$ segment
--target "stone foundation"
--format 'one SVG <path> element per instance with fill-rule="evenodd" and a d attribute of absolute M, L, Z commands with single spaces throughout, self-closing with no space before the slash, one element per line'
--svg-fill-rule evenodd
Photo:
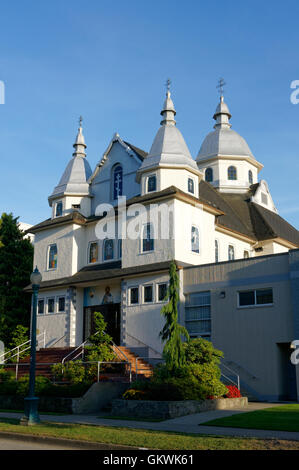
<path fill-rule="evenodd" d="M 127 417 L 146 418 L 169 419 L 191 414 L 207 411 L 229 409 L 245 408 L 248 404 L 248 400 L 246 396 L 241 398 L 224 398 L 211 400 L 197 401 L 193 400 L 179 401 L 160 401 L 138 400 L 128 400 L 118 399 L 112 400 L 112 415 L 117 416 Z"/>

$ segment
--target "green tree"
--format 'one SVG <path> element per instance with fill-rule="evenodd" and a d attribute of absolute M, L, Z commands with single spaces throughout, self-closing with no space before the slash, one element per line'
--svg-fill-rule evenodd
<path fill-rule="evenodd" d="M 11 214 L 3 213 L 0 220 L 0 339 L 7 345 L 13 341 L 13 334 L 18 324 L 28 328 L 30 324 L 30 314 L 31 298 L 30 294 L 24 293 L 23 288 L 30 283 L 30 275 L 32 271 L 33 261 L 33 247 L 30 240 L 24 238 L 24 233 L 18 228 L 18 219 Z"/>
<path fill-rule="evenodd" d="M 168 303 L 161 308 L 161 315 L 165 317 L 165 324 L 160 334 L 161 339 L 165 343 L 163 351 L 163 356 L 165 360 L 167 369 L 172 372 L 176 369 L 183 367 L 186 363 L 185 352 L 183 345 L 182 336 L 189 342 L 189 335 L 185 327 L 184 327 L 178 323 L 178 313 L 179 291 L 179 280 L 176 268 L 176 264 L 173 260 L 170 265 L 169 274 L 170 279 L 169 282 L 169 286 L 166 298 L 168 298 Z"/>

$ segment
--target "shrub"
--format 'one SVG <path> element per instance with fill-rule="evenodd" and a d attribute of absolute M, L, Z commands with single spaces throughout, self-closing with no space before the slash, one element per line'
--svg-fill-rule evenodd
<path fill-rule="evenodd" d="M 60 381 L 64 380 L 73 384 L 82 383 L 86 381 L 86 372 L 85 367 L 80 360 L 75 361 L 70 361 L 63 365 L 61 364 L 55 364 L 50 368 L 56 380 Z"/>
<path fill-rule="evenodd" d="M 29 392 L 29 375 L 26 375 L 22 377 L 15 383 L 17 384 L 16 389 L 16 394 L 19 395 L 23 396 L 27 396 Z M 51 383 L 46 377 L 41 376 L 37 376 L 35 380 L 35 393 L 37 396 L 42 395 L 44 391 L 48 388 Z"/>
<path fill-rule="evenodd" d="M 136 391 L 141 390 L 145 392 L 143 395 L 144 399 L 155 400 L 202 400 L 212 396 L 215 397 L 221 397 L 227 393 L 227 389 L 221 381 L 221 372 L 219 366 L 220 359 L 222 356 L 222 352 L 215 349 L 209 341 L 202 339 L 196 339 L 184 344 L 185 355 L 187 359 L 187 364 L 182 367 L 169 369 L 168 364 L 160 364 L 155 367 L 153 376 L 148 382 L 136 382 L 131 385 L 131 389 Z M 134 399 L 134 392 L 125 394 L 124 398 L 129 399 Z"/>
<path fill-rule="evenodd" d="M 242 395 L 240 391 L 236 386 L 230 385 L 228 386 L 226 386 L 227 392 L 225 395 L 226 398 L 238 398 L 242 397 Z"/>

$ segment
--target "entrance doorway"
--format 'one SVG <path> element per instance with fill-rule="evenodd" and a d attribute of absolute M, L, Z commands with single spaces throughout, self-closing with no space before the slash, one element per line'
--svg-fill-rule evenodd
<path fill-rule="evenodd" d="M 115 343 L 118 345 L 120 344 L 120 303 L 115 303 L 111 304 L 107 304 L 89 307 L 84 307 L 84 331 L 83 333 L 84 341 L 87 340 L 90 335 L 95 333 L 94 314 L 95 312 L 99 312 L 103 315 L 104 319 L 107 324 L 106 333 L 110 335 Z"/>
<path fill-rule="evenodd" d="M 292 351 L 290 348 L 290 343 L 277 343 L 279 348 L 280 356 L 280 397 L 279 395 L 280 400 L 291 401 L 297 401 L 296 371 L 295 366 L 291 363 L 290 359 Z"/>

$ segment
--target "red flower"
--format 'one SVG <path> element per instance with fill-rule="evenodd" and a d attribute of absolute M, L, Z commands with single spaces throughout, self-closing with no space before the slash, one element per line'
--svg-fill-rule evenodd
<path fill-rule="evenodd" d="M 242 397 L 242 395 L 240 391 L 236 386 L 230 385 L 228 386 L 226 386 L 226 387 L 228 391 L 225 395 L 226 398 L 238 398 Z"/>

